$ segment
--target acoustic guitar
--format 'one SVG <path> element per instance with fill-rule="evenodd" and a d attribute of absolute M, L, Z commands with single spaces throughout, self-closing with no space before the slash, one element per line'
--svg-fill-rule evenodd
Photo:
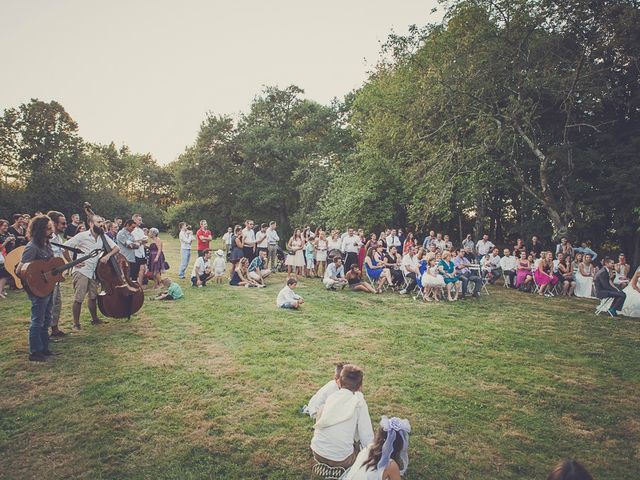
<path fill-rule="evenodd" d="M 101 249 L 96 249 L 90 253 L 66 264 L 63 258 L 56 257 L 46 260 L 37 260 L 23 264 L 20 270 L 19 274 L 24 283 L 25 289 L 34 296 L 41 297 L 45 297 L 52 293 L 55 287 L 56 283 L 64 281 L 63 272 L 86 260 L 96 256 L 103 252 Z"/>
<path fill-rule="evenodd" d="M 22 289 L 23 287 L 22 281 L 16 273 L 15 269 L 20 262 L 24 251 L 26 246 L 21 246 L 14 249 L 5 256 L 5 268 L 13 278 L 17 289 Z"/>

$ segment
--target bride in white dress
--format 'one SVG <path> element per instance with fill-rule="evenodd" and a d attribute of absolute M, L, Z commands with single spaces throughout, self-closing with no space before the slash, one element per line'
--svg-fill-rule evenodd
<path fill-rule="evenodd" d="M 623 291 L 626 295 L 626 299 L 621 312 L 621 315 L 640 318 L 640 267 L 638 267 L 629 284 Z"/>
<path fill-rule="evenodd" d="M 584 261 L 578 265 L 578 269 L 575 274 L 576 286 L 574 294 L 578 297 L 589 298 L 593 298 L 593 281 L 595 273 L 595 268 L 591 263 L 591 259 L 590 255 L 585 255 Z"/>

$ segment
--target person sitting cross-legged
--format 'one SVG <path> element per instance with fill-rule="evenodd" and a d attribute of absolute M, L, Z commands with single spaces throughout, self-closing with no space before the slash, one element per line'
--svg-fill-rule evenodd
<path fill-rule="evenodd" d="M 357 445 L 357 440 L 363 446 L 369 445 L 374 439 L 373 431 L 367 404 L 362 394 L 363 372 L 357 365 L 348 364 L 343 367 L 338 383 L 340 389 L 328 397 L 323 408 L 317 414 L 311 446 L 314 457 L 317 461 L 330 466 L 348 468 L 354 463 L 360 449 Z"/>
<path fill-rule="evenodd" d="M 409 461 L 408 456 L 408 439 L 411 428 L 408 420 L 395 417 L 390 418 L 383 416 L 372 444 L 361 450 L 353 465 L 347 474 L 344 480 L 398 480 L 406 473 Z"/>
<path fill-rule="evenodd" d="M 344 288 L 348 283 L 345 278 L 344 271 L 344 267 L 342 264 L 342 260 L 340 256 L 335 256 L 332 263 L 327 267 L 323 280 L 323 283 L 327 289 L 336 290 L 336 287 L 340 287 Z"/>
<path fill-rule="evenodd" d="M 487 255 L 483 256 L 482 261 L 482 270 L 487 277 L 489 283 L 493 285 L 500 276 L 501 276 L 502 272 L 500 265 L 501 258 L 499 255 L 499 248 L 493 248 L 491 252 Z"/>
<path fill-rule="evenodd" d="M 276 305 L 280 308 L 293 309 L 297 309 L 304 303 L 304 299 L 299 295 L 295 293 L 293 289 L 295 289 L 297 285 L 297 280 L 293 278 L 289 278 L 285 286 L 281 290 L 278 294 L 276 301 Z"/>

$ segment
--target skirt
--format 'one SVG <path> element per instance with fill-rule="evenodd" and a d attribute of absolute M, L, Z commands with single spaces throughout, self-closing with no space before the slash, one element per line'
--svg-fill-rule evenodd
<path fill-rule="evenodd" d="M 305 261 L 304 254 L 302 250 L 297 250 L 294 255 L 287 255 L 285 261 L 285 265 L 289 266 L 298 267 L 305 267 Z"/>
<path fill-rule="evenodd" d="M 422 276 L 421 281 L 422 285 L 432 287 L 441 287 L 445 286 L 445 282 L 444 278 L 440 275 L 434 276 L 430 275 L 425 272 Z"/>
<path fill-rule="evenodd" d="M 327 251 L 325 250 L 318 250 L 316 254 L 316 260 L 319 262 L 323 262 L 327 260 Z"/>
<path fill-rule="evenodd" d="M 538 270 L 537 269 L 534 273 L 534 278 L 537 284 L 537 285 L 542 286 L 546 285 L 550 283 L 554 285 L 558 282 L 558 278 L 554 276 L 550 278 L 549 276 L 542 273 Z"/>

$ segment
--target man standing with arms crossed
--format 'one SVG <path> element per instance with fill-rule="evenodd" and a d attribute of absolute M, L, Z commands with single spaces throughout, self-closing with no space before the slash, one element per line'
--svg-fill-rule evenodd
<path fill-rule="evenodd" d="M 243 249 L 244 255 L 250 262 L 255 258 L 256 254 L 255 250 L 256 246 L 256 236 L 254 230 L 254 220 L 247 219 L 245 223 L 245 227 L 242 232 L 244 237 L 244 245 Z"/>
<path fill-rule="evenodd" d="M 204 255 L 204 250 L 209 250 L 209 246 L 211 241 L 213 237 L 212 232 L 208 229 L 208 225 L 206 220 L 201 220 L 199 229 L 196 233 L 197 244 L 198 256 L 201 257 Z"/>

